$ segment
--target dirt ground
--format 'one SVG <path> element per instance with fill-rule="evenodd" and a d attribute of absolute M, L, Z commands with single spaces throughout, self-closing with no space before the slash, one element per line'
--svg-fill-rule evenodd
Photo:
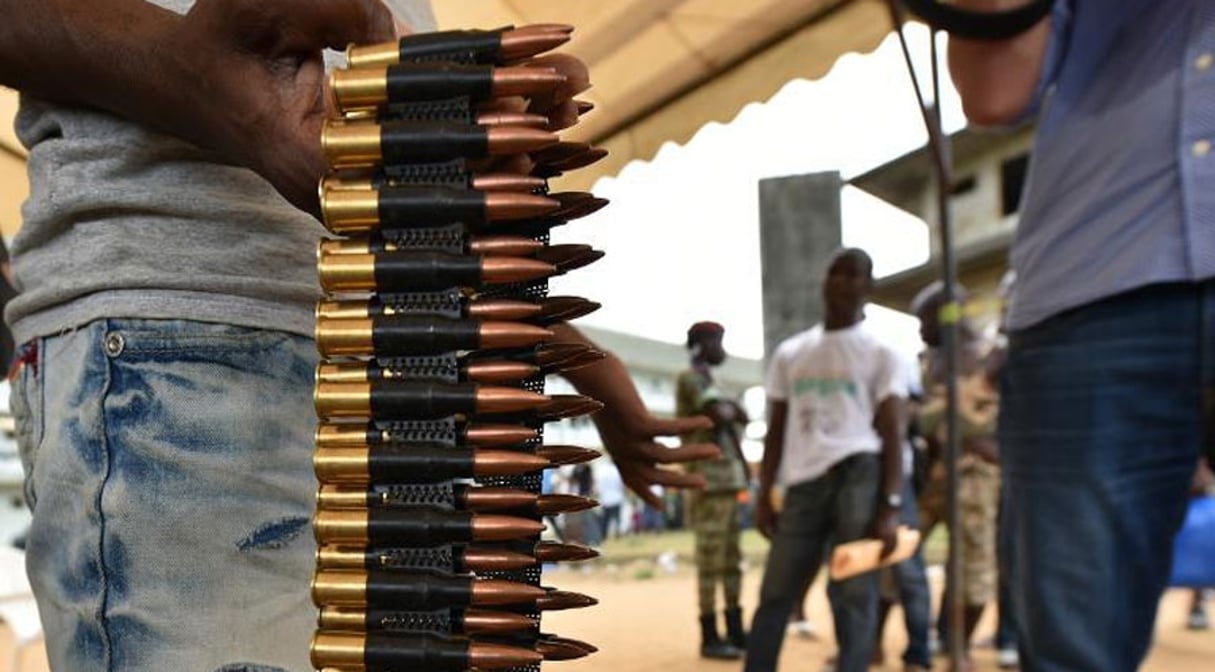
<path fill-rule="evenodd" d="M 548 584 L 597 596 L 601 605 L 581 611 L 557 612 L 544 616 L 545 631 L 582 639 L 601 648 L 595 656 L 565 665 L 579 672 L 688 672 L 703 670 L 739 670 L 738 663 L 709 661 L 698 658 L 698 628 L 693 572 L 682 569 L 670 574 L 660 574 L 644 580 L 624 576 L 627 572 L 582 573 L 575 571 L 553 572 L 546 580 Z M 1196 633 L 1184 629 L 1188 595 L 1178 591 L 1166 595 L 1158 621 L 1156 646 L 1143 672 L 1194 672 L 1211 669 L 1215 654 L 1215 631 Z M 780 672 L 818 672 L 823 662 L 835 651 L 824 587 L 821 581 L 814 588 L 807 604 L 808 614 L 818 631 L 816 641 L 789 636 L 782 651 Z M 873 669 L 896 672 L 902 669 L 900 657 L 906 640 L 901 624 L 901 612 L 894 612 L 887 628 L 885 642 L 886 666 Z M 747 572 L 744 588 L 744 609 L 753 609 L 761 571 L 754 569 Z M 975 657 L 978 672 L 996 671 L 993 650 L 976 648 Z M 988 638 L 995 628 L 994 608 L 981 625 L 976 639 Z M 941 661 L 936 668 L 943 670 L 948 667 Z"/>
<path fill-rule="evenodd" d="M 601 648 L 598 654 L 578 661 L 551 664 L 551 668 L 582 672 L 688 672 L 708 670 L 735 671 L 739 663 L 706 661 L 698 657 L 694 575 L 688 568 L 637 572 L 626 566 L 606 566 L 585 572 L 573 568 L 546 574 L 546 584 L 598 596 L 601 605 L 588 609 L 547 614 L 544 619 L 545 631 L 585 640 Z M 1215 632 L 1195 633 L 1183 629 L 1187 596 L 1179 591 L 1166 595 L 1158 623 L 1156 647 L 1143 670 L 1147 672 L 1196 672 L 1210 669 L 1215 656 Z M 780 672 L 818 672 L 822 663 L 834 650 L 825 596 L 821 583 L 815 587 L 807 604 L 810 616 L 819 631 L 816 641 L 788 637 L 781 659 Z M 905 638 L 896 611 L 887 630 L 885 645 L 888 663 L 877 669 L 898 672 Z M 16 672 L 48 672 L 41 648 L 34 644 L 21 654 Z M 744 593 L 745 607 L 753 609 L 760 571 L 747 571 Z M 976 649 L 976 661 L 979 672 L 996 671 L 992 650 Z M 12 640 L 6 628 L 0 624 L 0 661 L 10 661 Z M 978 633 L 979 638 L 989 636 L 995 625 L 990 613 Z"/>

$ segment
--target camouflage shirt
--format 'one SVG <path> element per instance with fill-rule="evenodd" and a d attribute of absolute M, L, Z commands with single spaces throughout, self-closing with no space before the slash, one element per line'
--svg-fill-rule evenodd
<path fill-rule="evenodd" d="M 722 449 L 722 458 L 701 461 L 689 465 L 689 472 L 702 474 L 706 481 L 706 492 L 736 491 L 747 488 L 746 466 L 742 461 L 740 448 L 737 444 L 737 427 L 718 426 L 713 428 L 681 435 L 682 444 L 705 443 L 715 443 Z M 676 416 L 683 417 L 700 415 L 711 402 L 728 399 L 709 377 L 693 369 L 682 372 L 677 379 L 676 406 Z"/>

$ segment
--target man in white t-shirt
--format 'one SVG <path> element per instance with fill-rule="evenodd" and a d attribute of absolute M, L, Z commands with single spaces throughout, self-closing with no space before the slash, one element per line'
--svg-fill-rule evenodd
<path fill-rule="evenodd" d="M 823 287 L 825 322 L 783 342 L 772 357 L 766 388 L 769 401 L 768 428 L 757 503 L 757 527 L 772 541 L 747 651 L 745 672 L 770 672 L 776 669 L 785 626 L 800 586 L 819 569 L 827 545 L 874 536 L 884 541 L 884 555 L 893 550 L 903 490 L 902 445 L 906 376 L 896 353 L 863 327 L 863 309 L 873 284 L 871 259 L 862 249 L 845 249 L 834 255 Z M 841 672 L 867 671 L 873 647 L 878 595 L 878 574 L 871 572 L 829 586 L 839 650 L 837 669 Z M 787 490 L 779 519 L 774 512 L 770 498 L 778 473 Z"/>

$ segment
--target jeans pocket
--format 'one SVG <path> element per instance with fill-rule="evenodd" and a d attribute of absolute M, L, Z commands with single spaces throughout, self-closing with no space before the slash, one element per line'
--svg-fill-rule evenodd
<path fill-rule="evenodd" d="M 16 442 L 24 473 L 24 488 L 27 504 L 32 509 L 36 500 L 33 483 L 33 473 L 44 431 L 43 394 L 38 357 L 39 343 L 35 341 L 22 347 L 12 381 L 10 400 L 10 409 L 14 419 Z"/>

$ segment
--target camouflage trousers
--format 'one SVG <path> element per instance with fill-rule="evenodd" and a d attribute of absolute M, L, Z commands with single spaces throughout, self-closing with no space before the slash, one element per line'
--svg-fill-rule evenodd
<path fill-rule="evenodd" d="M 961 556 L 963 568 L 963 592 L 965 603 L 971 606 L 982 606 L 995 599 L 997 587 L 997 518 L 999 507 L 1001 477 L 999 467 L 968 455 L 960 459 L 958 502 L 961 521 Z M 946 483 L 942 469 L 933 475 L 920 499 L 922 531 L 926 539 L 937 524 L 947 523 Z"/>
<path fill-rule="evenodd" d="M 720 583 L 723 589 L 725 608 L 738 607 L 741 587 L 739 506 L 736 491 L 722 492 L 700 492 L 695 494 L 690 509 L 695 540 L 695 560 L 697 568 L 700 614 L 711 614 L 715 612 L 715 601 L 716 587 Z"/>

